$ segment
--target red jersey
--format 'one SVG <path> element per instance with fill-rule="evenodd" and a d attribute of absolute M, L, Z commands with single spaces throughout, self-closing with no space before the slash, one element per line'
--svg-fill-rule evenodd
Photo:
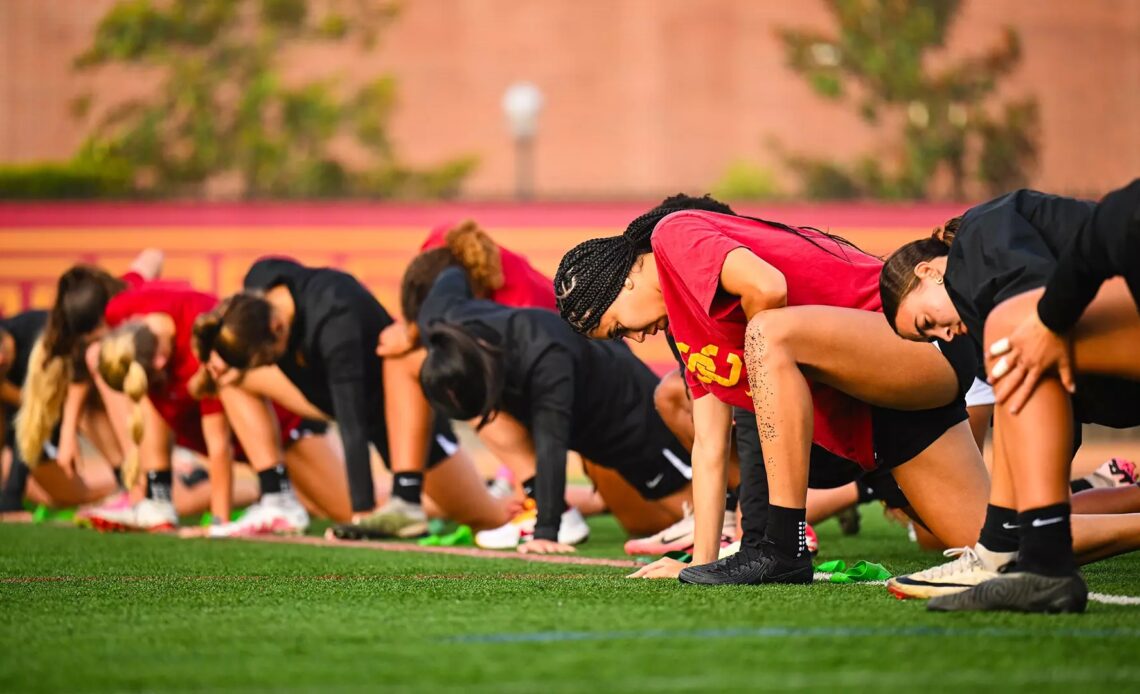
<path fill-rule="evenodd" d="M 710 393 L 727 403 L 754 411 L 743 355 L 744 335 L 747 323 L 739 298 L 720 291 L 720 275 L 726 255 L 737 248 L 745 247 L 784 274 L 787 282 L 787 305 L 823 305 L 881 311 L 878 283 L 882 261 L 851 248 L 840 246 L 817 231 L 802 229 L 808 240 L 786 230 L 749 219 L 702 211 L 681 211 L 665 217 L 656 225 L 651 241 L 669 319 L 669 328 L 686 363 L 686 378 L 694 399 Z M 870 406 L 832 388 L 811 383 L 814 412 L 814 443 L 869 470 L 874 467 Z"/>
<path fill-rule="evenodd" d="M 491 294 L 490 300 L 503 305 L 520 308 L 542 308 L 556 312 L 556 302 L 553 290 L 553 281 L 531 266 L 525 257 L 499 246 L 499 250 L 504 282 L 503 286 Z M 446 233 L 455 225 L 437 225 L 431 232 L 421 247 L 421 252 L 446 246 Z"/>
<path fill-rule="evenodd" d="M 182 284 L 154 281 L 125 291 L 112 298 L 105 311 L 106 322 L 112 329 L 132 318 L 152 313 L 166 314 L 174 320 L 175 328 L 171 353 L 165 370 L 167 378 L 165 382 L 151 385 L 148 395 L 157 410 L 175 433 L 178 445 L 205 453 L 205 444 L 201 428 L 201 416 L 222 412 L 221 402 L 214 398 L 194 399 L 188 392 L 189 381 L 200 367 L 192 345 L 192 331 L 194 322 L 198 316 L 213 309 L 218 303 L 217 297 L 190 289 Z"/>

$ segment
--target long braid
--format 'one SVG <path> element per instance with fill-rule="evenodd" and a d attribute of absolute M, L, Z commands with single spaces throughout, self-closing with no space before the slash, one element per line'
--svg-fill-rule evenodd
<path fill-rule="evenodd" d="M 666 199 L 662 204 L 632 221 L 622 235 L 587 240 L 571 249 L 563 258 L 555 275 L 554 288 L 559 310 L 563 318 L 581 333 L 589 333 L 597 327 L 603 314 L 618 297 L 625 281 L 640 255 L 651 252 L 651 236 L 658 223 L 666 216 L 684 210 L 705 210 L 752 220 L 791 233 L 829 253 L 847 259 L 845 247 L 863 253 L 856 245 L 839 236 L 810 227 L 799 228 L 768 220 L 736 214 L 730 207 L 706 195 L 700 198 L 679 194 Z M 836 250 L 827 248 L 810 235 L 804 233 L 803 229 L 810 229 L 835 243 Z"/>

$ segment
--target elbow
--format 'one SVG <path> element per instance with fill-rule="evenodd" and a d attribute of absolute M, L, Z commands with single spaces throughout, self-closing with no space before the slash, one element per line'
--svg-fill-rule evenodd
<path fill-rule="evenodd" d="M 787 286 L 785 278 L 781 277 L 762 288 L 757 288 L 747 296 L 742 298 L 742 305 L 746 314 L 750 318 L 763 311 L 787 306 Z"/>

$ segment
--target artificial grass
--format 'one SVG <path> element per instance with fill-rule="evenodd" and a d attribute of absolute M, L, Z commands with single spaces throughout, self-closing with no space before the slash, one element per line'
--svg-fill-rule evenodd
<path fill-rule="evenodd" d="M 0 524 L 0 691 L 242 690 L 257 691 L 431 690 L 436 691 L 667 691 L 717 689 L 811 690 L 854 687 L 893 690 L 960 687 L 1032 691 L 1119 690 L 1140 680 L 1134 645 L 1140 634 L 1140 608 L 1092 604 L 1087 615 L 928 615 L 920 602 L 894 600 L 880 587 L 849 585 L 698 588 L 667 581 L 626 581 L 623 569 L 230 541 L 182 540 L 167 536 L 104 535 L 63 527 Z M 899 572 L 927 566 L 941 557 L 921 552 L 867 506 L 861 535 L 842 538 L 833 522 L 819 527 L 824 558 L 871 559 Z M 1100 563 L 1085 572 L 1094 591 L 1140 595 L 1140 559 L 1128 557 Z M 612 519 L 591 519 L 594 532 L 582 555 L 619 557 L 622 537 Z"/>

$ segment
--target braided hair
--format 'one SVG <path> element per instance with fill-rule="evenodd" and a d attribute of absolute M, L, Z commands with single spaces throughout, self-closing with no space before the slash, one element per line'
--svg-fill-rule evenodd
<path fill-rule="evenodd" d="M 700 197 L 678 194 L 665 199 L 656 207 L 632 221 L 622 235 L 587 240 L 566 253 L 560 263 L 554 279 L 554 287 L 558 308 L 563 318 L 580 333 L 588 334 L 598 326 L 604 313 L 618 297 L 627 277 L 641 255 L 651 252 L 651 236 L 658 223 L 668 215 L 684 210 L 704 210 L 749 219 L 794 234 L 828 252 L 835 253 L 798 228 L 781 223 L 737 214 L 727 205 L 707 195 Z M 843 238 L 811 227 L 803 227 L 830 239 L 838 247 L 846 247 L 862 252 L 855 245 Z"/>

